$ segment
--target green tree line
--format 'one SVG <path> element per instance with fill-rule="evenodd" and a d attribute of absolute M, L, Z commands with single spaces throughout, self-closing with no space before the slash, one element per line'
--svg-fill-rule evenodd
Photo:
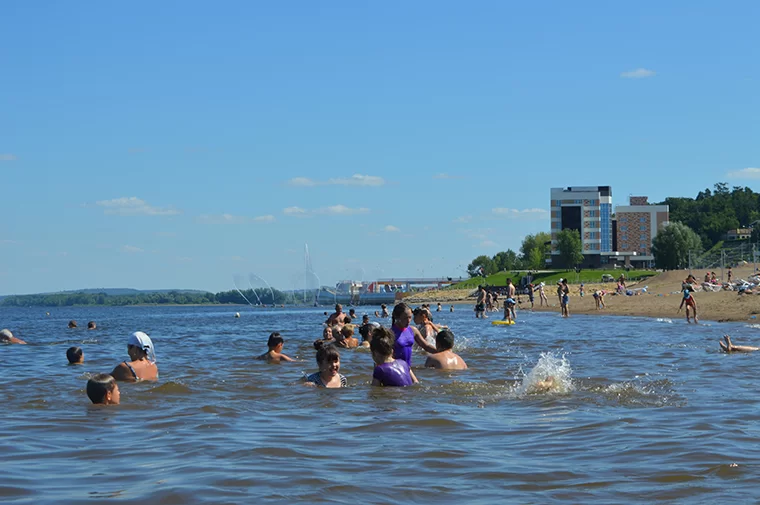
<path fill-rule="evenodd" d="M 172 291 L 163 293 L 144 293 L 125 295 L 108 295 L 104 293 L 62 293 L 48 294 L 14 295 L 6 297 L 0 301 L 0 306 L 12 307 L 31 306 L 61 307 L 66 306 L 86 306 L 90 305 L 111 306 L 120 306 L 154 304 L 243 304 L 248 303 L 237 290 L 215 293 L 189 293 L 178 291 Z M 262 289 L 253 290 L 249 289 L 241 292 L 253 305 L 259 304 L 259 299 L 264 305 L 302 303 L 312 303 L 315 296 L 314 292 L 290 294 L 276 290 Z"/>
<path fill-rule="evenodd" d="M 499 252 L 492 257 L 485 255 L 478 256 L 467 267 L 468 274 L 472 277 L 483 275 L 487 276 L 502 271 L 525 270 L 539 270 L 545 268 L 545 259 L 550 250 L 551 234 L 544 232 L 540 232 L 533 235 L 527 235 L 523 240 L 519 253 L 509 249 L 505 251 Z"/>

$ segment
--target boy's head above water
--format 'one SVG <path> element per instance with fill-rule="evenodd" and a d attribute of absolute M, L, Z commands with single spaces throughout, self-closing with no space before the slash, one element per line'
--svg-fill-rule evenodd
<path fill-rule="evenodd" d="M 277 351 L 281 350 L 284 344 L 284 340 L 282 336 L 281 336 L 279 332 L 274 332 L 269 335 L 267 345 L 269 350 L 273 350 Z"/>
<path fill-rule="evenodd" d="M 66 354 L 69 364 L 82 364 L 84 361 L 84 357 L 83 350 L 79 347 L 74 346 L 67 349 Z"/>
<path fill-rule="evenodd" d="M 93 404 L 97 404 L 116 405 L 120 403 L 120 392 L 117 384 L 112 375 L 100 373 L 88 380 L 86 388 L 87 394 Z"/>
<path fill-rule="evenodd" d="M 454 334 L 448 329 L 442 329 L 436 336 L 436 348 L 439 352 L 442 351 L 451 350 L 454 345 Z"/>

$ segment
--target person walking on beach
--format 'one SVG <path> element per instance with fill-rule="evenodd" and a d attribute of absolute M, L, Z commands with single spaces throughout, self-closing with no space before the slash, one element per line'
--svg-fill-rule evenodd
<path fill-rule="evenodd" d="M 732 281 L 733 276 L 732 267 L 729 266 L 728 268 L 727 275 L 727 282 L 730 284 Z"/>
<path fill-rule="evenodd" d="M 544 306 L 545 303 L 548 308 L 548 298 L 545 292 L 545 284 L 544 282 L 540 282 L 537 288 L 539 292 L 540 302 L 540 306 Z"/>

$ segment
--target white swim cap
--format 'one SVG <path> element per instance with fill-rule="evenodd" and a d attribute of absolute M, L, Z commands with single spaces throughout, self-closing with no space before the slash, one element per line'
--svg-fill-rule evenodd
<path fill-rule="evenodd" d="M 10 341 L 13 337 L 13 335 L 11 331 L 7 329 L 2 329 L 4 330 L 0 330 L 0 341 Z"/>

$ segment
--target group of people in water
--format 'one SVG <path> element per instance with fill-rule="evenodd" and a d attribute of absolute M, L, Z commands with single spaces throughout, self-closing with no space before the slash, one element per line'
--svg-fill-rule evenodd
<path fill-rule="evenodd" d="M 429 353 L 424 367 L 451 370 L 463 370 L 467 368 L 465 361 L 453 351 L 455 336 L 449 329 L 434 323 L 429 306 L 424 305 L 413 310 L 404 303 L 398 303 L 390 314 L 391 324 L 389 329 L 376 322 L 370 321 L 368 315 L 364 315 L 359 331 L 362 338 L 361 342 L 353 336 L 356 326 L 349 314 L 345 314 L 341 305 L 337 303 L 334 313 L 330 314 L 324 324 L 323 337 L 314 342 L 318 371 L 305 377 L 304 384 L 317 387 L 338 388 L 347 386 L 347 379 L 340 372 L 340 350 L 361 347 L 369 348 L 375 366 L 372 377 L 372 386 L 403 387 L 419 382 L 412 369 L 412 350 L 415 346 Z M 272 363 L 294 361 L 282 353 L 284 342 L 280 334 L 275 332 L 270 335 L 268 342 L 268 351 L 257 358 Z"/>

